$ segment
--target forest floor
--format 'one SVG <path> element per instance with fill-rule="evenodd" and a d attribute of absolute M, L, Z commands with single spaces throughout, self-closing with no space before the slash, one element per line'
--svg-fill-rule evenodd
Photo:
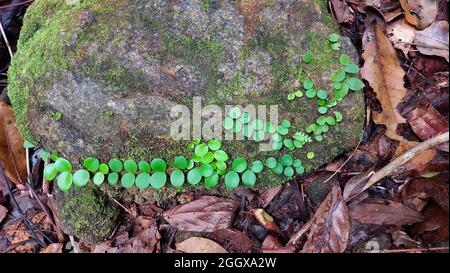
<path fill-rule="evenodd" d="M 182 193 L 178 198 L 187 201 L 180 205 L 175 199 L 164 207 L 114 200 L 124 209 L 121 222 L 108 240 L 95 244 L 87 244 L 62 233 L 55 209 L 55 200 L 42 178 L 43 161 L 38 157 L 39 149 L 25 149 L 16 128 L 7 94 L 7 69 L 15 50 L 25 9 L 34 1 L 0 0 L 0 20 L 5 33 L 0 36 L 0 252 L 48 252 L 52 253 L 73 252 L 239 252 L 289 253 L 298 252 L 379 252 L 387 253 L 448 252 L 449 198 L 448 170 L 449 160 L 448 128 L 449 110 L 449 71 L 448 0 L 329 0 L 329 8 L 341 27 L 341 34 L 350 37 L 361 55 L 361 77 L 368 83 L 365 88 L 367 121 L 363 138 L 354 150 L 335 159 L 314 172 L 299 176 L 281 186 L 260 192 L 244 189 L 235 190 L 235 198 L 229 199 L 191 192 Z M 16 174 L 28 170 L 28 181 L 21 181 Z"/>

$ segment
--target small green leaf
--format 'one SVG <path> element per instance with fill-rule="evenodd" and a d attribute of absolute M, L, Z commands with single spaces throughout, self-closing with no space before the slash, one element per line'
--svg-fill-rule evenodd
<path fill-rule="evenodd" d="M 289 129 L 285 127 L 281 126 L 279 127 L 278 128 L 278 133 L 283 136 L 287 135 L 289 133 Z"/>
<path fill-rule="evenodd" d="M 132 173 L 126 173 L 122 176 L 121 181 L 121 183 L 122 187 L 127 189 L 132 187 L 134 185 L 135 181 L 135 175 Z"/>
<path fill-rule="evenodd" d="M 334 42 L 331 46 L 331 49 L 335 51 L 339 51 L 340 50 L 340 46 L 341 46 L 339 42 L 335 43 Z"/>
<path fill-rule="evenodd" d="M 252 172 L 256 173 L 257 174 L 262 172 L 264 167 L 263 163 L 259 160 L 257 160 L 253 162 L 251 168 Z"/>
<path fill-rule="evenodd" d="M 291 155 L 287 154 L 283 155 L 280 159 L 280 162 L 283 166 L 288 167 L 286 166 L 291 166 L 293 163 L 293 159 Z"/>
<path fill-rule="evenodd" d="M 103 163 L 101 165 L 100 163 L 99 170 L 99 171 L 105 175 L 109 173 L 109 168 L 107 164 Z"/>
<path fill-rule="evenodd" d="M 111 159 L 108 164 L 110 169 L 114 172 L 116 172 L 118 173 L 122 171 L 123 170 L 123 166 L 122 161 L 121 161 L 117 159 Z"/>
<path fill-rule="evenodd" d="M 296 96 L 295 97 L 295 93 L 289 93 L 287 97 L 288 100 L 290 101 L 294 100 Z"/>
<path fill-rule="evenodd" d="M 264 128 L 264 122 L 262 120 L 258 119 L 251 121 L 251 126 L 253 127 L 255 131 L 263 130 Z"/>
<path fill-rule="evenodd" d="M 235 121 L 234 125 L 232 129 L 232 132 L 235 133 L 239 133 L 243 128 L 243 124 L 238 121 Z"/>
<path fill-rule="evenodd" d="M 54 180 L 56 177 L 57 173 L 57 169 L 54 163 L 52 163 L 48 165 L 44 168 L 44 175 L 43 175 L 45 180 L 50 181 Z"/>
<path fill-rule="evenodd" d="M 303 147 L 303 143 L 301 141 L 297 140 L 293 140 L 294 146 L 297 148 L 302 148 Z"/>
<path fill-rule="evenodd" d="M 319 125 L 324 125 L 326 122 L 326 116 L 320 116 L 316 119 L 316 123 Z"/>
<path fill-rule="evenodd" d="M 165 172 L 166 168 L 167 168 L 167 164 L 166 163 L 163 159 L 159 158 L 156 158 L 151 161 L 151 169 L 155 171 L 156 172 Z"/>
<path fill-rule="evenodd" d="M 223 128 L 229 130 L 231 130 L 234 126 L 234 121 L 233 119 L 229 117 L 225 117 L 223 123 Z"/>
<path fill-rule="evenodd" d="M 305 173 L 305 168 L 302 166 L 297 167 L 295 169 L 296 173 L 300 175 Z"/>
<path fill-rule="evenodd" d="M 318 110 L 319 113 L 322 114 L 326 114 L 328 112 L 328 108 L 326 107 L 319 107 Z"/>
<path fill-rule="evenodd" d="M 275 168 L 277 164 L 277 160 L 273 157 L 270 157 L 266 159 L 265 164 L 269 169 L 271 169 Z"/>
<path fill-rule="evenodd" d="M 289 120 L 285 119 L 284 118 L 281 122 L 281 126 L 286 128 L 290 128 L 291 126 L 291 122 Z"/>
<path fill-rule="evenodd" d="M 151 187 L 155 189 L 159 189 L 163 187 L 165 184 L 167 180 L 167 176 L 165 172 L 160 171 L 156 171 L 158 172 L 153 173 L 150 178 L 150 183 Z"/>
<path fill-rule="evenodd" d="M 242 175 L 242 181 L 245 186 L 252 187 L 255 185 L 256 181 L 256 177 L 255 173 L 250 170 L 246 170 Z"/>
<path fill-rule="evenodd" d="M 195 163 L 193 160 L 189 160 L 188 163 L 187 168 L 185 169 L 190 170 L 194 167 Z"/>
<path fill-rule="evenodd" d="M 307 133 L 311 133 L 315 131 L 317 127 L 317 125 L 315 124 L 309 124 L 305 129 L 305 130 Z"/>
<path fill-rule="evenodd" d="M 324 138 L 323 135 L 315 135 L 314 137 L 316 141 L 321 142 L 322 142 Z"/>
<path fill-rule="evenodd" d="M 214 171 L 213 167 L 209 164 L 204 164 L 200 166 L 200 169 L 199 167 L 201 173 L 203 177 L 207 177 L 211 176 L 214 172 Z"/>
<path fill-rule="evenodd" d="M 28 149 L 34 148 L 35 146 L 34 144 L 26 140 L 23 142 L 23 148 Z"/>
<path fill-rule="evenodd" d="M 83 166 L 88 170 L 91 172 L 95 172 L 99 169 L 100 163 L 98 159 L 94 157 L 87 157 L 83 162 Z"/>
<path fill-rule="evenodd" d="M 292 140 L 290 139 L 284 139 L 283 141 L 283 145 L 290 150 L 296 149 L 295 148 L 295 146 Z"/>
<path fill-rule="evenodd" d="M 313 159 L 315 157 L 315 153 L 313 152 L 308 152 L 307 155 L 308 160 L 309 159 Z"/>
<path fill-rule="evenodd" d="M 314 82 L 310 80 L 305 80 L 303 83 L 303 87 L 306 89 L 310 89 L 314 87 Z"/>
<path fill-rule="evenodd" d="M 277 163 L 276 167 L 271 170 L 276 174 L 282 174 L 284 169 L 281 163 L 277 162 Z"/>
<path fill-rule="evenodd" d="M 73 178 L 72 174 L 68 171 L 65 171 L 60 174 L 57 179 L 57 184 L 59 189 L 64 192 L 67 192 L 70 188 L 73 182 Z"/>
<path fill-rule="evenodd" d="M 180 169 L 182 170 L 187 168 L 188 164 L 188 163 L 187 159 L 183 156 L 177 156 L 174 160 L 174 165 L 175 167 Z"/>
<path fill-rule="evenodd" d="M 221 141 L 214 139 L 208 141 L 208 146 L 211 151 L 216 151 L 220 149 L 222 145 Z"/>
<path fill-rule="evenodd" d="M 254 129 L 251 125 L 247 124 L 246 124 L 243 126 L 242 133 L 245 137 L 249 138 L 253 135 L 254 131 Z"/>
<path fill-rule="evenodd" d="M 229 158 L 228 154 L 224 151 L 223 150 L 219 150 L 215 152 L 214 153 L 214 158 L 218 161 L 227 161 Z"/>
<path fill-rule="evenodd" d="M 322 125 L 320 127 L 321 132 L 325 132 L 324 133 L 329 131 L 329 126 L 326 124 Z"/>
<path fill-rule="evenodd" d="M 343 116 L 342 113 L 338 112 L 339 111 L 334 111 L 334 114 L 336 118 L 336 122 L 338 122 L 338 123 L 342 121 L 343 120 Z"/>
<path fill-rule="evenodd" d="M 346 72 L 344 71 L 339 71 L 334 74 L 333 75 L 331 79 L 331 81 L 335 83 L 339 83 L 343 81 L 344 80 L 346 76 Z"/>
<path fill-rule="evenodd" d="M 224 162 L 222 161 L 219 161 L 215 162 L 215 163 L 217 170 L 226 170 L 227 166 L 228 165 Z"/>
<path fill-rule="evenodd" d="M 325 90 L 321 89 L 317 91 L 317 97 L 320 99 L 326 100 L 328 97 L 328 92 Z"/>
<path fill-rule="evenodd" d="M 350 64 L 351 63 L 351 59 L 349 55 L 345 54 L 341 54 L 339 60 L 342 65 L 346 66 Z"/>
<path fill-rule="evenodd" d="M 83 169 L 76 171 L 73 176 L 73 183 L 78 187 L 82 187 L 88 183 L 90 176 L 89 172 Z"/>
<path fill-rule="evenodd" d="M 237 157 L 237 158 L 233 160 L 232 165 L 232 169 L 237 172 L 240 173 L 244 172 L 247 168 L 248 164 L 247 165 L 247 160 L 243 157 Z"/>
<path fill-rule="evenodd" d="M 140 171 L 145 173 L 149 173 L 151 172 L 151 168 L 150 164 L 146 161 L 141 161 L 138 163 L 138 167 Z"/>
<path fill-rule="evenodd" d="M 347 66 L 346 64 L 345 71 L 348 73 L 355 74 L 359 73 L 360 69 L 359 66 L 358 66 L 354 64 L 348 64 Z"/>
<path fill-rule="evenodd" d="M 63 158 L 58 158 L 55 162 L 55 166 L 58 171 L 58 172 L 62 173 L 63 172 L 68 172 L 72 171 L 72 164 L 67 160 Z"/>
<path fill-rule="evenodd" d="M 338 34 L 334 33 L 333 33 L 329 35 L 328 38 L 329 41 L 335 43 L 339 41 L 340 40 L 340 36 Z"/>
<path fill-rule="evenodd" d="M 338 101 L 342 100 L 348 93 L 349 89 L 348 85 L 343 83 L 341 89 L 336 90 L 335 89 L 333 93 L 334 99 L 336 99 Z"/>
<path fill-rule="evenodd" d="M 136 178 L 135 183 L 137 188 L 141 189 L 145 189 L 149 187 L 150 185 L 151 178 L 150 174 L 146 173 L 140 173 Z"/>
<path fill-rule="evenodd" d="M 242 113 L 241 109 L 238 107 L 234 107 L 229 110 L 229 114 L 228 114 L 231 118 L 236 119 L 240 117 Z"/>
<path fill-rule="evenodd" d="M 170 181 L 172 185 L 173 186 L 177 188 L 181 187 L 184 184 L 185 178 L 184 172 L 179 169 L 175 169 L 171 174 L 170 177 Z"/>
<path fill-rule="evenodd" d="M 201 157 L 205 156 L 209 150 L 209 148 L 207 144 L 202 143 L 195 147 L 195 152 L 194 152 L 196 156 Z"/>
<path fill-rule="evenodd" d="M 194 185 L 198 184 L 201 180 L 202 176 L 202 174 L 199 168 L 195 168 L 191 170 L 190 170 L 187 175 L 187 180 L 189 184 Z"/>
<path fill-rule="evenodd" d="M 317 92 L 315 89 L 310 89 L 306 91 L 306 97 L 309 98 L 314 98 L 316 96 Z"/>
<path fill-rule="evenodd" d="M 348 78 L 346 82 L 350 90 L 357 91 L 362 90 L 365 86 L 365 84 L 359 79 L 355 77 Z"/>
<path fill-rule="evenodd" d="M 304 96 L 302 95 L 304 95 L 302 91 L 299 90 L 294 93 L 296 97 L 300 98 Z"/>
<path fill-rule="evenodd" d="M 250 117 L 249 113 L 245 112 L 239 117 L 238 121 L 243 124 L 248 124 L 246 123 L 250 122 L 251 116 Z"/>
<path fill-rule="evenodd" d="M 292 178 L 294 174 L 294 170 L 293 168 L 289 166 L 290 167 L 286 167 L 284 170 L 284 175 L 290 178 L 291 176 Z"/>
<path fill-rule="evenodd" d="M 205 178 L 205 188 L 209 189 L 214 187 L 218 184 L 219 180 L 219 176 L 218 173 L 214 173 L 210 176 Z"/>
<path fill-rule="evenodd" d="M 302 167 L 302 161 L 299 159 L 295 159 L 293 162 L 292 166 L 296 168 L 300 167 L 301 165 Z"/>
<path fill-rule="evenodd" d="M 229 171 L 225 176 L 225 184 L 228 189 L 233 189 L 238 187 L 240 180 L 238 173 L 234 171 Z"/>
<path fill-rule="evenodd" d="M 98 186 L 102 184 L 103 183 L 105 179 L 105 175 L 101 172 L 97 172 L 94 176 L 93 179 L 93 183 Z"/>
<path fill-rule="evenodd" d="M 326 122 L 327 124 L 332 126 L 336 125 L 336 121 L 334 117 L 333 117 L 330 116 L 326 118 Z"/>
<path fill-rule="evenodd" d="M 312 62 L 312 58 L 310 54 L 305 54 L 303 57 L 303 61 L 308 64 Z"/>
<path fill-rule="evenodd" d="M 283 147 L 283 142 L 274 142 L 272 146 L 272 149 L 275 151 L 281 150 Z"/>
<path fill-rule="evenodd" d="M 334 83 L 333 84 L 333 89 L 341 89 L 342 85 L 342 83 L 340 82 L 336 82 Z"/>
<path fill-rule="evenodd" d="M 258 130 L 257 132 L 256 130 L 253 136 L 253 140 L 256 142 L 260 142 L 264 140 L 265 138 L 265 134 L 263 130 Z"/>
<path fill-rule="evenodd" d="M 108 183 L 111 185 L 116 185 L 118 182 L 119 178 L 119 174 L 115 172 L 108 174 Z"/>
<path fill-rule="evenodd" d="M 271 134 L 275 133 L 277 129 L 276 128 L 274 124 L 270 122 L 265 122 L 264 127 L 264 132 Z"/>
<path fill-rule="evenodd" d="M 126 172 L 135 173 L 137 172 L 138 168 L 138 167 L 137 163 L 133 160 L 126 160 L 124 163 L 124 168 Z"/>
<path fill-rule="evenodd" d="M 214 157 L 214 153 L 210 151 L 205 155 L 205 156 L 200 159 L 200 162 L 204 164 L 209 164 L 213 162 L 215 158 Z"/>

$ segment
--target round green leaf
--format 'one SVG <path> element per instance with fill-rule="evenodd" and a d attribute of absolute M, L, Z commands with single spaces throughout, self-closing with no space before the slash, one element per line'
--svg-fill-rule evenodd
<path fill-rule="evenodd" d="M 251 117 L 249 113 L 245 112 L 239 117 L 238 121 L 243 124 L 248 124 L 246 123 L 250 122 Z"/>
<path fill-rule="evenodd" d="M 223 128 L 229 130 L 231 130 L 234 126 L 234 121 L 233 119 L 229 117 L 225 117 L 223 123 Z"/>
<path fill-rule="evenodd" d="M 238 173 L 234 171 L 229 171 L 225 176 L 225 184 L 228 189 L 233 189 L 238 187 L 240 180 Z"/>
<path fill-rule="evenodd" d="M 243 128 L 243 124 L 241 122 L 237 121 L 236 120 L 232 129 L 232 132 L 235 133 L 239 133 Z"/>
<path fill-rule="evenodd" d="M 272 149 L 275 151 L 281 150 L 283 147 L 283 142 L 274 142 L 272 146 Z"/>
<path fill-rule="evenodd" d="M 63 158 L 58 158 L 54 163 L 56 168 L 58 172 L 62 173 L 63 172 L 71 172 L 72 170 L 72 164 L 67 160 Z"/>
<path fill-rule="evenodd" d="M 317 92 L 315 89 L 310 89 L 306 91 L 306 97 L 309 98 L 314 98 L 316 96 Z"/>
<path fill-rule="evenodd" d="M 214 152 L 214 158 L 218 161 L 227 161 L 229 159 L 228 155 L 225 151 L 221 150 L 217 150 L 219 151 Z"/>
<path fill-rule="evenodd" d="M 99 170 L 100 172 L 105 175 L 109 173 L 109 168 L 107 164 L 103 163 L 101 165 L 100 163 Z"/>
<path fill-rule="evenodd" d="M 188 164 L 188 163 L 187 159 L 183 156 L 177 156 L 174 160 L 174 166 L 177 168 L 182 169 L 182 170 L 187 168 Z"/>
<path fill-rule="evenodd" d="M 138 167 L 137 163 L 133 160 L 126 160 L 124 163 L 124 168 L 126 172 L 134 173 L 137 172 L 138 168 Z"/>
<path fill-rule="evenodd" d="M 251 121 L 251 125 L 254 129 L 254 130 L 258 131 L 259 130 L 263 130 L 264 128 L 264 122 L 262 120 L 258 119 Z"/>
<path fill-rule="evenodd" d="M 246 159 L 242 157 L 237 157 L 237 158 L 233 160 L 232 165 L 232 169 L 237 172 L 240 173 L 244 172 L 247 168 L 248 164 Z"/>
<path fill-rule="evenodd" d="M 167 166 L 166 162 L 162 159 L 160 158 L 156 158 L 151 161 L 151 169 L 156 172 L 164 172 L 166 170 Z"/>
<path fill-rule="evenodd" d="M 324 138 L 323 135 L 315 135 L 314 137 L 316 141 L 320 142 L 323 141 Z"/>
<path fill-rule="evenodd" d="M 185 176 L 183 172 L 179 169 L 175 169 L 171 174 L 170 176 L 170 180 L 172 185 L 177 188 L 181 187 L 184 183 L 185 179 Z"/>
<path fill-rule="evenodd" d="M 242 112 L 240 108 L 238 107 L 234 107 L 230 109 L 228 113 L 231 118 L 236 119 L 240 117 Z"/>
<path fill-rule="evenodd" d="M 71 186 L 73 181 L 73 177 L 72 175 L 69 171 L 65 171 L 60 174 L 57 179 L 57 183 L 58 187 L 61 191 L 66 192 L 70 189 Z"/>
<path fill-rule="evenodd" d="M 355 74 L 359 73 L 360 69 L 358 65 L 352 64 L 348 64 L 347 66 L 346 64 L 345 71 L 348 73 Z"/>
<path fill-rule="evenodd" d="M 221 141 L 213 139 L 211 140 L 209 140 L 208 143 L 209 149 L 212 151 L 216 151 L 220 149 L 222 145 Z"/>
<path fill-rule="evenodd" d="M 331 46 L 332 50 L 336 51 L 340 50 L 340 46 L 341 46 L 339 42 L 335 43 L 334 42 Z"/>
<path fill-rule="evenodd" d="M 118 182 L 119 178 L 119 174 L 114 172 L 108 175 L 108 183 L 111 185 L 116 185 Z"/>
<path fill-rule="evenodd" d="M 365 86 L 365 84 L 359 79 L 355 77 L 350 77 L 352 78 L 348 78 L 346 82 L 350 90 L 357 91 L 362 90 Z"/>
<path fill-rule="evenodd" d="M 150 183 L 151 187 L 155 189 L 159 189 L 163 187 L 165 184 L 167 180 L 167 176 L 165 172 L 160 171 L 156 171 L 158 172 L 153 173 L 150 178 Z"/>
<path fill-rule="evenodd" d="M 299 159 L 295 159 L 293 162 L 292 166 L 296 168 L 301 166 L 302 165 L 302 161 Z"/>
<path fill-rule="evenodd" d="M 300 166 L 295 168 L 296 173 L 301 175 L 301 174 L 305 173 L 305 170 L 303 166 Z"/>
<path fill-rule="evenodd" d="M 211 176 L 214 172 L 214 171 L 213 167 L 209 164 L 204 164 L 199 168 L 201 173 L 203 177 L 207 177 Z"/>
<path fill-rule="evenodd" d="M 258 130 L 257 132 L 256 130 L 253 136 L 253 140 L 256 142 L 260 142 L 264 140 L 265 138 L 265 134 L 263 130 Z"/>
<path fill-rule="evenodd" d="M 88 170 L 92 172 L 96 172 L 99 169 L 100 163 L 98 159 L 94 157 L 87 157 L 83 162 L 83 166 Z"/>
<path fill-rule="evenodd" d="M 340 82 L 336 82 L 334 83 L 333 84 L 333 89 L 340 89 L 342 87 L 342 83 Z"/>
<path fill-rule="evenodd" d="M 188 163 L 187 168 L 185 169 L 190 170 L 194 167 L 195 163 L 193 160 L 189 160 Z"/>
<path fill-rule="evenodd" d="M 279 128 L 278 126 L 278 133 L 283 136 L 287 135 L 289 133 L 289 129 L 285 127 L 280 126 Z"/>
<path fill-rule="evenodd" d="M 284 170 L 284 175 L 288 177 L 292 177 L 294 174 L 294 170 L 293 168 L 289 166 L 290 167 L 286 167 Z"/>
<path fill-rule="evenodd" d="M 213 152 L 209 151 L 205 156 L 200 159 L 200 162 L 204 164 L 209 164 L 214 161 L 214 156 Z"/>
<path fill-rule="evenodd" d="M 292 150 L 296 147 L 295 146 L 292 140 L 290 139 L 284 139 L 283 141 L 283 145 L 290 150 Z"/>
<path fill-rule="evenodd" d="M 283 155 L 280 159 L 280 162 L 283 166 L 288 167 L 286 166 L 291 166 L 293 163 L 293 159 L 291 155 L 287 154 Z"/>
<path fill-rule="evenodd" d="M 346 76 L 346 72 L 344 71 L 339 71 L 334 74 L 333 75 L 331 79 L 331 81 L 335 83 L 339 83 L 343 81 L 344 80 Z"/>
<path fill-rule="evenodd" d="M 93 179 L 93 183 L 98 186 L 102 184 L 103 183 L 105 179 L 105 175 L 101 172 L 97 172 L 94 176 Z"/>
<path fill-rule="evenodd" d="M 266 159 L 265 164 L 269 169 L 272 169 L 276 167 L 278 162 L 277 161 L 274 157 L 270 157 Z"/>
<path fill-rule="evenodd" d="M 300 98 L 303 97 L 304 94 L 303 93 L 301 90 L 299 90 L 294 93 L 296 97 Z"/>
<path fill-rule="evenodd" d="M 334 90 L 333 95 L 335 100 L 336 99 L 338 101 L 342 100 L 348 93 L 349 89 L 348 85 L 346 84 L 342 84 L 341 88 L 337 90 Z"/>
<path fill-rule="evenodd" d="M 326 90 L 321 89 L 317 91 L 317 97 L 324 100 L 328 98 L 328 94 Z"/>
<path fill-rule="evenodd" d="M 278 162 L 277 163 L 276 167 L 271 170 L 276 174 L 280 174 L 284 172 L 283 171 L 284 169 L 282 164 Z"/>
<path fill-rule="evenodd" d="M 227 164 L 225 162 L 221 161 L 217 161 L 216 163 L 215 161 L 216 167 L 218 170 L 226 170 L 227 166 Z"/>
<path fill-rule="evenodd" d="M 252 172 L 256 173 L 257 174 L 262 172 L 264 167 L 263 163 L 259 160 L 257 160 L 253 162 L 251 168 Z"/>
<path fill-rule="evenodd" d="M 330 116 L 326 118 L 326 122 L 327 124 L 332 126 L 336 125 L 336 121 L 334 117 L 333 117 Z"/>
<path fill-rule="evenodd" d="M 264 127 L 264 132 L 271 134 L 275 133 L 277 129 L 276 130 L 276 126 L 273 123 L 269 122 L 265 122 Z"/>
<path fill-rule="evenodd" d="M 334 43 L 339 41 L 340 37 L 338 34 L 334 33 L 333 33 L 329 35 L 328 38 L 329 41 Z"/>
<path fill-rule="evenodd" d="M 123 166 L 122 161 L 121 161 L 117 159 L 111 159 L 108 164 L 110 169 L 111 169 L 111 171 L 119 173 L 120 172 L 123 170 Z"/>
<path fill-rule="evenodd" d="M 320 116 L 316 119 L 316 123 L 319 125 L 324 125 L 326 122 L 326 116 Z"/>
<path fill-rule="evenodd" d="M 251 125 L 245 124 L 243 127 L 242 132 L 245 137 L 249 138 L 253 135 L 254 129 Z"/>
<path fill-rule="evenodd" d="M 326 114 L 328 112 L 328 108 L 326 107 L 319 107 L 318 110 L 319 113 L 322 114 Z"/>
<path fill-rule="evenodd" d="M 146 161 L 141 161 L 138 163 L 138 167 L 140 171 L 145 173 L 149 173 L 151 172 L 151 168 L 150 164 Z"/>
<path fill-rule="evenodd" d="M 82 187 L 88 183 L 90 176 L 89 172 L 83 169 L 76 171 L 73 176 L 73 184 L 77 186 L 78 187 Z"/>
<path fill-rule="evenodd" d="M 351 63 L 351 59 L 349 55 L 345 54 L 341 54 L 339 60 L 340 63 L 345 66 Z"/>
<path fill-rule="evenodd" d="M 201 157 L 205 156 L 209 150 L 209 148 L 207 144 L 202 143 L 197 146 L 196 145 L 195 151 L 196 152 L 194 152 L 196 156 Z"/>
<path fill-rule="evenodd" d="M 243 184 L 249 187 L 253 187 L 255 185 L 256 181 L 256 177 L 255 173 L 250 170 L 246 170 L 242 175 L 242 180 Z"/>
<path fill-rule="evenodd" d="M 336 122 L 338 122 L 338 123 L 342 121 L 343 120 L 343 116 L 342 113 L 338 112 L 339 111 L 334 111 L 334 114 L 336 118 Z"/>
<path fill-rule="evenodd" d="M 57 169 L 54 163 L 52 163 L 48 165 L 44 168 L 44 173 L 43 175 L 45 180 L 50 181 L 54 180 L 56 177 L 57 173 Z"/>
<path fill-rule="evenodd" d="M 130 188 L 134 185 L 135 181 L 135 175 L 132 173 L 126 173 L 122 176 L 121 180 L 121 184 L 123 188 Z"/>
<path fill-rule="evenodd" d="M 305 54 L 303 57 L 303 61 L 308 64 L 312 62 L 312 58 L 310 54 Z"/>
<path fill-rule="evenodd" d="M 307 133 L 311 133 L 315 131 L 317 127 L 317 125 L 315 124 L 309 124 L 305 129 L 305 130 Z"/>
<path fill-rule="evenodd" d="M 302 142 L 298 140 L 294 140 L 293 142 L 295 147 L 298 148 L 302 148 L 303 147 L 303 143 Z"/>
<path fill-rule="evenodd" d="M 285 119 L 284 118 L 281 122 L 281 126 L 289 129 L 291 126 L 291 122 L 289 120 Z"/>
<path fill-rule="evenodd" d="M 289 93 L 287 97 L 288 100 L 291 101 L 295 99 L 296 97 L 294 93 Z"/>
<path fill-rule="evenodd" d="M 195 168 L 191 170 L 190 170 L 187 175 L 187 180 L 189 184 L 194 185 L 198 184 L 201 180 L 202 176 L 202 174 L 199 168 Z"/>
<path fill-rule="evenodd" d="M 218 173 L 214 173 L 210 176 L 205 178 L 205 187 L 207 188 L 211 188 L 215 187 L 218 183 L 219 181 L 219 177 Z"/>
<path fill-rule="evenodd" d="M 329 126 L 326 124 L 322 125 L 320 127 L 321 132 L 325 132 L 324 133 L 329 131 Z"/>
<path fill-rule="evenodd" d="M 146 173 L 140 173 L 136 178 L 135 183 L 137 188 L 141 189 L 145 189 L 149 187 L 151 178 L 150 174 Z"/>
<path fill-rule="evenodd" d="M 314 87 L 314 82 L 310 80 L 305 80 L 303 83 L 303 87 L 306 89 L 310 89 Z"/>
<path fill-rule="evenodd" d="M 309 159 L 313 159 L 315 157 L 315 153 L 313 152 L 308 152 L 307 155 L 308 160 Z"/>

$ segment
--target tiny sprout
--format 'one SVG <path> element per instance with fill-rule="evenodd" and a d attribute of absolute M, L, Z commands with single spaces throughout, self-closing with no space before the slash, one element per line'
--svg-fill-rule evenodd
<path fill-rule="evenodd" d="M 303 57 L 303 61 L 308 64 L 312 62 L 312 58 L 310 54 L 305 54 Z"/>
<path fill-rule="evenodd" d="M 306 89 L 310 89 L 314 87 L 314 85 L 313 81 L 309 80 L 305 80 L 303 83 L 303 87 Z"/>
<path fill-rule="evenodd" d="M 288 93 L 287 99 L 290 101 L 294 100 L 296 96 L 295 93 L 290 93 L 289 95 Z"/>
<path fill-rule="evenodd" d="M 136 187 L 140 189 L 144 189 L 148 188 L 150 184 L 151 178 L 150 174 L 146 173 L 140 173 L 136 178 L 135 183 Z"/>
<path fill-rule="evenodd" d="M 331 46 L 332 50 L 336 51 L 340 50 L 340 45 L 341 47 L 340 43 L 336 42 L 338 43 L 333 43 Z"/>
<path fill-rule="evenodd" d="M 299 90 L 294 93 L 296 97 L 300 98 L 304 96 L 302 95 L 304 95 L 302 91 Z"/>
<path fill-rule="evenodd" d="M 107 164 L 103 163 L 101 165 L 100 163 L 99 170 L 99 171 L 105 175 L 109 173 L 109 168 Z"/>
<path fill-rule="evenodd" d="M 309 159 L 313 159 L 315 157 L 315 153 L 313 152 L 308 152 L 307 155 L 308 160 Z"/>
<path fill-rule="evenodd" d="M 306 92 L 306 97 L 309 98 L 314 98 L 316 96 L 317 92 L 315 89 L 308 89 Z"/>
<path fill-rule="evenodd" d="M 98 172 L 94 175 L 93 179 L 93 183 L 98 186 L 100 185 L 104 182 L 105 176 L 102 172 Z"/>

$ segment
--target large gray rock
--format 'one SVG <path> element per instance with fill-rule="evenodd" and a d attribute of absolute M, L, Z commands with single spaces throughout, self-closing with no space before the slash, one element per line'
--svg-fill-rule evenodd
<path fill-rule="evenodd" d="M 326 1 L 289 0 L 279 1 L 258 0 L 220 1 L 183 0 L 179 1 L 139 0 L 130 1 L 102 0 L 81 1 L 80 5 L 71 6 L 60 0 L 36 0 L 26 15 L 17 53 L 11 66 L 9 92 L 21 130 L 26 138 L 38 142 L 46 150 L 55 151 L 75 162 L 86 156 L 95 156 L 106 161 L 114 157 L 140 159 L 162 157 L 170 161 L 178 154 L 191 155 L 184 141 L 175 141 L 169 136 L 170 108 L 176 104 L 192 105 L 192 96 L 203 97 L 203 105 L 214 104 L 278 104 L 281 117 L 290 119 L 293 125 L 292 132 L 302 129 L 317 118 L 317 105 L 314 100 L 303 98 L 288 103 L 286 96 L 297 88 L 296 74 L 304 53 L 311 53 L 314 61 L 303 68 L 305 73 L 319 86 L 332 91 L 329 80 L 332 74 L 339 69 L 339 53 L 331 50 L 327 38 L 330 33 L 337 32 L 337 27 L 323 6 Z M 323 142 L 316 142 L 294 152 L 295 157 L 303 159 L 305 167 L 309 170 L 316 168 L 337 155 L 355 146 L 361 136 L 364 120 L 364 102 L 362 93 L 351 93 L 335 108 L 344 114 L 344 121 L 330 130 Z M 250 159 L 265 159 L 268 155 L 278 157 L 286 152 L 258 152 L 257 144 L 251 141 L 224 142 L 224 149 L 233 157 L 242 155 Z M 342 39 L 341 53 L 347 53 L 356 61 L 358 55 L 348 39 Z M 262 176 L 260 185 L 265 186 L 284 181 L 269 172 Z M 317 156 L 312 160 L 306 160 L 305 154 L 313 150 Z"/>

